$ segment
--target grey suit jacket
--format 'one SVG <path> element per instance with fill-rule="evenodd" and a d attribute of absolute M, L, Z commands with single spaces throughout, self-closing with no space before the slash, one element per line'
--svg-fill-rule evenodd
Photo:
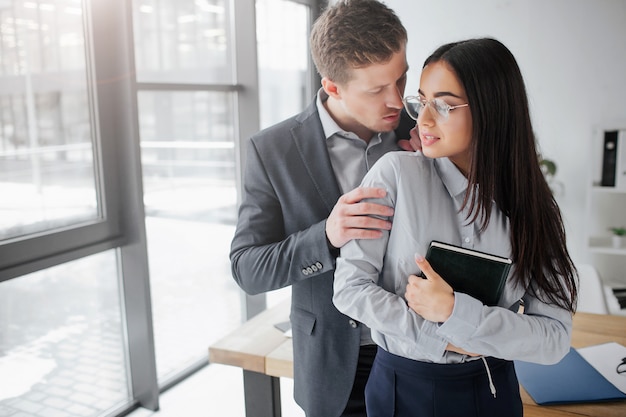
<path fill-rule="evenodd" d="M 247 164 L 244 179 L 244 193 L 230 255 L 233 276 L 241 288 L 249 294 L 256 294 L 292 285 L 291 319 L 294 349 L 294 383 L 295 399 L 309 417 L 338 417 L 344 409 L 352 388 L 358 359 L 361 325 L 338 311 L 332 303 L 335 257 L 328 248 L 325 231 L 325 222 L 340 195 L 340 189 L 333 172 L 316 106 L 314 101 L 306 110 L 296 116 L 262 131 L 251 137 L 247 151 Z"/>

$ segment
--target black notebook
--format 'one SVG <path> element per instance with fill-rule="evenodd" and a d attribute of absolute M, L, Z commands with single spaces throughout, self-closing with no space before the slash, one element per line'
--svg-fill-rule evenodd
<path fill-rule="evenodd" d="M 510 259 L 436 241 L 432 241 L 427 251 L 426 258 L 434 269 L 455 291 L 467 294 L 481 301 L 486 305 L 491 306 L 497 305 L 505 285 L 512 263 Z"/>

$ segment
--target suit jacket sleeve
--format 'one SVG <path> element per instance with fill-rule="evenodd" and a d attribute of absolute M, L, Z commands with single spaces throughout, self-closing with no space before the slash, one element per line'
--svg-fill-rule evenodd
<path fill-rule="evenodd" d="M 233 277 L 240 287 L 249 294 L 256 294 L 285 287 L 306 279 L 314 278 L 323 273 L 334 270 L 335 259 L 327 244 L 325 229 L 326 219 L 329 213 L 328 208 L 313 207 L 316 199 L 311 199 L 302 183 L 306 173 L 302 171 L 301 159 L 277 154 L 281 146 L 264 146 L 261 151 L 255 141 L 251 140 L 249 144 L 244 182 L 244 195 L 239 211 L 238 221 L 231 247 L 230 259 Z"/>

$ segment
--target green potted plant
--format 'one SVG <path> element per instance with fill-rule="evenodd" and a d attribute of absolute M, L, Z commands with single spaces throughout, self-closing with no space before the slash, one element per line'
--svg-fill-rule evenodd
<path fill-rule="evenodd" d="M 609 229 L 613 234 L 613 247 L 618 248 L 622 247 L 624 242 L 626 239 L 626 227 L 622 226 L 618 227 L 610 227 Z"/>
<path fill-rule="evenodd" d="M 556 174 L 557 170 L 557 166 L 555 162 L 553 160 L 540 158 L 539 162 L 542 172 L 546 178 L 546 179 L 549 183 Z"/>
<path fill-rule="evenodd" d="M 564 190 L 563 189 L 564 187 L 562 182 L 556 180 L 557 166 L 556 162 L 550 159 L 547 159 L 540 156 L 539 160 L 539 164 L 542 172 L 546 181 L 552 192 L 555 196 L 559 196 L 563 195 Z"/>

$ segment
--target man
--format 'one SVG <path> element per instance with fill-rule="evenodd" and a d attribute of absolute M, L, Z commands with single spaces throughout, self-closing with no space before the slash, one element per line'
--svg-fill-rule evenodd
<path fill-rule="evenodd" d="M 394 12 L 376 0 L 344 0 L 327 8 L 314 24 L 310 38 L 311 50 L 322 84 L 315 101 L 300 114 L 258 133 L 250 139 L 244 181 L 244 194 L 230 256 L 234 278 L 245 292 L 255 294 L 292 285 L 291 319 L 294 351 L 294 397 L 308 417 L 365 416 L 364 388 L 376 352 L 368 328 L 338 312 L 332 303 L 335 260 L 341 247 L 351 239 L 375 239 L 381 236 L 381 229 L 390 229 L 390 223 L 372 216 L 390 216 L 393 212 L 392 208 L 360 201 L 364 199 L 384 196 L 385 190 L 375 188 L 357 188 L 365 173 L 380 156 L 389 151 L 398 150 L 397 139 L 409 138 L 409 126 L 400 134 L 395 133 L 404 114 L 402 101 L 408 67 L 405 53 L 407 38 L 406 30 Z"/>

